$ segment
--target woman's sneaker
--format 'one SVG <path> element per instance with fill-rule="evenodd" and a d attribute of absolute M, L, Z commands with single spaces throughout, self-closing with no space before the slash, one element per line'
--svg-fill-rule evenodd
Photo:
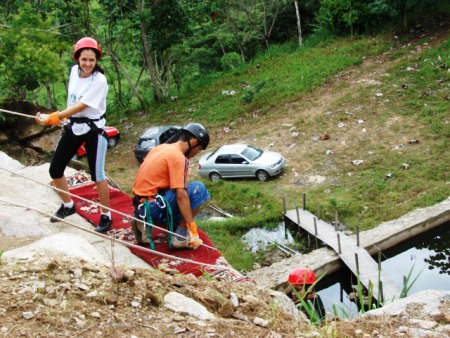
<path fill-rule="evenodd" d="M 70 208 L 64 206 L 64 204 L 61 204 L 61 206 L 54 215 L 55 217 L 52 216 L 50 219 L 51 222 L 59 222 L 61 218 L 62 219 L 75 213 L 76 211 L 75 205 L 74 205 Z"/>
<path fill-rule="evenodd" d="M 112 219 L 111 219 L 106 215 L 101 215 L 100 220 L 98 225 L 95 229 L 96 232 L 102 233 L 106 233 L 111 227 L 112 223 Z"/>

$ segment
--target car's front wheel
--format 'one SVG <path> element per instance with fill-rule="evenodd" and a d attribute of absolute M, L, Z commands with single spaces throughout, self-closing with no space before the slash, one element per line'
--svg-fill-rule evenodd
<path fill-rule="evenodd" d="M 269 179 L 269 175 L 266 171 L 262 170 L 258 170 L 256 173 L 256 176 L 259 181 L 263 181 L 263 182 L 268 180 Z"/>
<path fill-rule="evenodd" d="M 118 142 L 118 139 L 115 137 L 109 137 L 107 140 L 108 144 L 108 148 L 112 148 L 116 146 Z"/>
<path fill-rule="evenodd" d="M 213 172 L 209 174 L 209 177 L 211 181 L 218 181 L 222 179 L 222 177 L 219 173 L 215 172 Z"/>

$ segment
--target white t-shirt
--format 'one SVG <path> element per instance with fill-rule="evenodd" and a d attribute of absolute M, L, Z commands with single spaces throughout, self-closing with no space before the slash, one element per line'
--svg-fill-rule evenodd
<path fill-rule="evenodd" d="M 78 76 L 79 65 L 74 65 L 71 70 L 69 81 L 67 103 L 67 107 L 70 107 L 79 102 L 85 103 L 88 107 L 79 113 L 73 115 L 73 117 L 85 117 L 91 119 L 98 119 L 106 112 L 106 98 L 108 91 L 108 86 L 106 78 L 103 74 L 97 71 L 87 78 L 82 78 Z M 74 123 L 72 126 L 72 130 L 75 135 L 82 135 L 87 133 L 91 128 L 85 123 Z M 100 128 L 104 128 L 106 121 L 103 119 L 93 122 Z"/>

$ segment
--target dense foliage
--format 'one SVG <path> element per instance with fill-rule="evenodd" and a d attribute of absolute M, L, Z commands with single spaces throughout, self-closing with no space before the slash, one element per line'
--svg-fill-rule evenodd
<path fill-rule="evenodd" d="M 41 1 L 5 0 L 0 3 L 0 99 L 11 98 L 32 100 L 53 108 L 63 106 L 67 71 L 72 63 L 71 50 L 75 41 L 83 36 L 92 36 L 101 43 L 105 57 L 102 61 L 112 88 L 108 103 L 110 111 L 119 110 L 123 113 L 140 109 L 147 111 L 154 105 L 179 95 L 193 82 L 209 74 L 232 70 L 252 61 L 258 54 L 276 44 L 295 43 L 315 43 L 334 35 L 348 35 L 367 34 L 388 26 L 408 28 L 410 20 L 425 12 L 449 10 L 446 1 L 416 0 L 327 0 L 323 1 L 263 0 L 252 1 L 240 0 L 164 0 L 141 1 L 131 0 L 77 0 L 71 1 L 55 0 Z"/>

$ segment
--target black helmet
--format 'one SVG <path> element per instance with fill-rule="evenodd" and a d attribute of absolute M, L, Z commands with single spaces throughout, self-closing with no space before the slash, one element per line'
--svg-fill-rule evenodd
<path fill-rule="evenodd" d="M 210 139 L 208 132 L 201 124 L 197 123 L 190 123 L 188 124 L 181 129 L 188 132 L 191 134 L 196 138 L 197 138 L 202 146 L 202 148 L 204 151 L 207 147 L 209 143 Z"/>

